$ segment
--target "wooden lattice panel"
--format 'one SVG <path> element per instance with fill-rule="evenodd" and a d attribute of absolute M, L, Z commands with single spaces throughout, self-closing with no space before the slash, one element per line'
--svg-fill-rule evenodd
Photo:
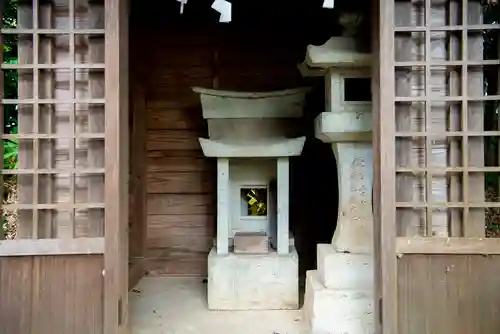
<path fill-rule="evenodd" d="M 414 237 L 459 237 L 478 238 L 495 235 L 500 221 L 494 217 L 500 212 L 498 175 L 500 171 L 498 148 L 499 131 L 498 122 L 498 67 L 500 63 L 498 51 L 498 30 L 500 26 L 492 19 L 487 3 L 474 0 L 409 0 L 394 2 L 394 29 L 395 111 L 396 214 L 397 234 L 400 238 L 399 246 Z"/>
<path fill-rule="evenodd" d="M 3 213 L 11 227 L 11 236 L 15 231 L 15 239 L 49 239 L 48 244 L 61 246 L 61 240 L 78 238 L 80 243 L 99 240 L 101 247 L 104 235 L 104 88 L 104 1 L 80 0 L 24 1 L 18 0 L 17 19 L 13 23 L 5 22 L 1 31 L 4 43 L 7 47 L 2 65 L 3 91 L 2 107 L 4 124 L 17 122 L 17 131 L 4 126 L 2 137 L 4 143 L 18 143 L 17 167 L 4 166 L 2 173 L 10 200 L 3 207 Z M 0 250 L 9 248 L 8 242 L 3 242 Z M 6 7 L 3 18 L 12 14 Z M 15 83 L 17 77 L 17 90 L 9 86 Z"/>

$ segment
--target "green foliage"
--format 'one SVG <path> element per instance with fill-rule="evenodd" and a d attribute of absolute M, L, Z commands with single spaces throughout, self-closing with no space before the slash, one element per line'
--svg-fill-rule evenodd
<path fill-rule="evenodd" d="M 8 35 L 4 35 L 3 43 L 3 55 L 4 63 L 12 64 L 16 64 L 18 60 L 17 37 L 18 36 L 10 34 Z M 5 70 L 4 73 L 4 97 L 8 99 L 13 99 L 17 98 L 18 75 L 16 71 Z M 4 28 L 15 28 L 17 25 L 17 0 L 7 0 L 2 22 Z M 4 105 L 4 133 L 11 133 L 17 126 L 17 106 L 13 105 Z"/>
<path fill-rule="evenodd" d="M 18 141 L 5 139 L 3 142 L 3 157 L 4 168 L 11 169 L 18 167 L 17 166 Z M 17 39 L 15 35 L 4 35 L 3 53 L 4 63 L 12 64 L 16 64 L 18 60 L 17 55 Z M 17 134 L 17 105 L 4 105 L 4 127 L 3 132 L 9 134 Z M 8 99 L 16 99 L 18 92 L 18 77 L 16 71 L 4 71 L 4 97 Z M 7 0 L 2 22 L 4 28 L 14 28 L 18 25 L 16 21 L 17 15 L 17 0 Z"/>
<path fill-rule="evenodd" d="M 5 169 L 12 169 L 17 168 L 18 160 L 18 140 L 3 139 L 2 143 L 3 149 L 3 164 Z M 16 64 L 18 60 L 17 55 L 17 37 L 14 35 L 3 35 L 3 57 L 4 63 L 11 64 Z M 18 76 L 16 71 L 9 71 L 7 70 L 3 72 L 4 78 L 4 97 L 8 99 L 16 99 L 18 95 Z M 17 114 L 18 109 L 16 105 L 4 105 L 4 126 L 3 133 L 16 134 L 18 121 Z M 1 25 L 5 28 L 15 28 L 17 25 L 17 0 L 8 0 L 6 1 Z M 6 227 L 6 219 L 2 213 L 2 230 L 5 231 Z M 6 177 L 4 175 L 4 182 Z M 14 176 L 10 176 L 12 179 Z"/>
<path fill-rule="evenodd" d="M 3 144 L 3 150 L 4 168 L 7 169 L 16 169 L 18 166 L 18 150 L 19 148 L 18 141 L 14 139 L 4 139 Z M 13 131 L 17 131 L 17 129 Z"/>

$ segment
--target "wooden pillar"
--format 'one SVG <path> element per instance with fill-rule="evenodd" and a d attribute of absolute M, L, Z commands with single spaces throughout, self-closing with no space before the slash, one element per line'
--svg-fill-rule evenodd
<path fill-rule="evenodd" d="M 283 157 L 277 160 L 277 236 L 277 250 L 278 254 L 289 254 L 289 179 L 289 157 Z"/>
<path fill-rule="evenodd" d="M 129 147 L 128 72 L 128 5 L 126 0 L 105 0 L 105 113 L 106 117 L 105 128 L 105 260 L 104 283 L 104 333 L 109 334 L 127 333 L 128 313 L 128 209 Z"/>
<path fill-rule="evenodd" d="M 230 216 L 230 185 L 229 162 L 229 158 L 218 158 L 217 163 L 217 236 L 216 244 L 217 246 L 217 254 L 222 255 L 228 254 L 228 244 Z"/>
<path fill-rule="evenodd" d="M 375 258 L 375 282 L 376 286 L 374 306 L 376 318 L 376 334 L 398 334 L 398 298 L 396 242 L 396 218 L 394 205 L 396 201 L 395 154 L 396 149 L 394 140 L 392 136 L 396 131 L 395 124 L 395 107 L 394 103 L 395 95 L 394 55 L 395 44 L 393 27 L 395 15 L 395 1 L 373 0 L 373 53 L 375 57 L 372 67 L 373 115 L 373 164 L 374 168 L 373 197 Z"/>

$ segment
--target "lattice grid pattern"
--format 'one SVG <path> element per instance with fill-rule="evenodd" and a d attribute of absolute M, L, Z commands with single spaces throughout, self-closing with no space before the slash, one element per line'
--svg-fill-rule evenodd
<path fill-rule="evenodd" d="M 30 1 L 18 0 L 17 19 L 11 26 L 3 26 L 1 32 L 4 43 L 9 49 L 5 50 L 2 63 L 2 72 L 4 94 L 2 99 L 3 125 L 12 123 L 11 115 L 17 114 L 17 131 L 5 127 L 2 136 L 5 147 L 7 142 L 18 145 L 17 166 L 13 169 L 6 165 L 1 171 L 6 185 L 5 190 L 11 198 L 18 199 L 2 206 L 4 218 L 16 224 L 16 239 L 64 239 L 104 237 L 104 88 L 104 0 L 36 0 Z M 13 78 L 17 78 L 17 93 L 7 86 L 13 82 Z M 17 49 L 17 62 L 9 51 Z"/>
<path fill-rule="evenodd" d="M 498 42 L 499 24 L 490 18 L 486 3 L 474 0 L 396 0 L 394 22 L 396 179 L 396 213 L 397 233 L 398 237 L 482 237 L 496 234 L 494 216 L 500 212 L 498 177 L 500 170 L 498 150 L 498 141 L 500 134 L 498 123 L 498 69 L 499 62 Z"/>

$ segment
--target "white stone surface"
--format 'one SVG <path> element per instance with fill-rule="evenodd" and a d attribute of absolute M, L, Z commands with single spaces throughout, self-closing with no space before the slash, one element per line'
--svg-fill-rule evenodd
<path fill-rule="evenodd" d="M 303 312 L 306 319 L 309 323 L 313 334 L 374 334 L 373 297 L 372 290 L 335 289 L 326 289 L 321 283 L 317 271 L 308 271 L 306 275 L 306 289 Z"/>
<path fill-rule="evenodd" d="M 287 254 L 290 248 L 289 241 L 289 185 L 290 181 L 289 170 L 289 159 L 287 157 L 277 159 L 277 235 L 277 250 L 278 254 Z"/>
<path fill-rule="evenodd" d="M 372 254 L 360 254 L 340 253 L 335 251 L 331 244 L 317 244 L 317 251 L 318 275 L 323 286 L 328 289 L 354 289 L 362 290 L 373 289 L 374 279 L 374 266 L 373 268 L 374 259 Z"/>
<path fill-rule="evenodd" d="M 228 254 L 228 241 L 229 237 L 228 233 L 230 225 L 230 180 L 229 159 L 225 158 L 219 158 L 217 161 L 217 241 L 217 254 Z"/>
<path fill-rule="evenodd" d="M 337 251 L 347 251 L 353 253 L 364 253 L 371 254 L 373 251 L 373 225 L 372 202 L 372 176 L 373 172 L 372 147 L 371 143 L 338 143 L 332 145 L 336 158 L 339 177 L 339 213 L 336 230 L 333 237 L 332 242 Z"/>
<path fill-rule="evenodd" d="M 296 156 L 301 155 L 306 138 L 302 137 L 289 139 L 261 139 L 257 136 L 255 140 L 242 141 L 224 140 L 214 140 L 202 138 L 198 138 L 202 149 L 205 156 L 210 157 L 228 157 L 233 158 L 238 157 L 242 158 L 255 157 L 277 157 Z"/>
<path fill-rule="evenodd" d="M 256 118 L 234 119 L 207 119 L 209 139 L 216 140 L 250 141 L 254 141 L 259 138 L 294 138 L 300 136 L 302 130 L 300 120 L 295 119 L 277 118 Z"/>
<path fill-rule="evenodd" d="M 304 62 L 307 67 L 302 65 L 299 68 L 302 74 L 307 76 L 308 74 L 307 68 L 323 68 L 342 67 L 351 68 L 356 67 L 371 66 L 372 61 L 373 59 L 371 53 L 361 53 L 356 51 L 355 42 L 352 38 L 346 37 L 336 36 L 331 38 L 322 46 L 309 45 L 307 49 L 306 58 Z"/>
<path fill-rule="evenodd" d="M 357 113 L 348 111 L 349 112 L 338 112 L 340 113 L 326 112 L 322 113 L 315 118 L 315 137 L 327 143 L 336 142 L 370 142 L 372 137 L 372 112 L 361 112 Z"/>
<path fill-rule="evenodd" d="M 237 118 L 296 118 L 302 116 L 305 100 L 305 96 L 311 89 L 306 87 L 286 90 L 267 92 L 245 92 L 227 91 L 195 87 L 194 86 L 193 91 L 200 94 L 203 113 L 203 117 L 207 119 L 216 118 L 228 119 Z"/>
<path fill-rule="evenodd" d="M 293 248 L 295 246 L 295 242 L 294 237 L 292 234 L 294 234 L 290 231 L 289 245 Z M 234 243 L 233 242 L 233 238 L 230 238 L 229 241 L 229 248 L 233 247 Z M 217 241 L 216 243 L 216 238 L 213 238 L 212 244 L 214 248 L 215 246 L 216 248 Z M 272 246 L 272 247 L 276 248 L 276 245 L 274 244 L 272 244 L 272 239 L 270 239 L 270 243 Z"/>
<path fill-rule="evenodd" d="M 208 308 L 214 310 L 264 310 L 295 309 L 299 308 L 298 289 L 298 254 L 293 247 L 288 255 L 280 255 L 275 252 L 263 255 L 236 254 L 232 253 L 224 256 L 219 255 L 212 249 L 208 258 Z"/>

